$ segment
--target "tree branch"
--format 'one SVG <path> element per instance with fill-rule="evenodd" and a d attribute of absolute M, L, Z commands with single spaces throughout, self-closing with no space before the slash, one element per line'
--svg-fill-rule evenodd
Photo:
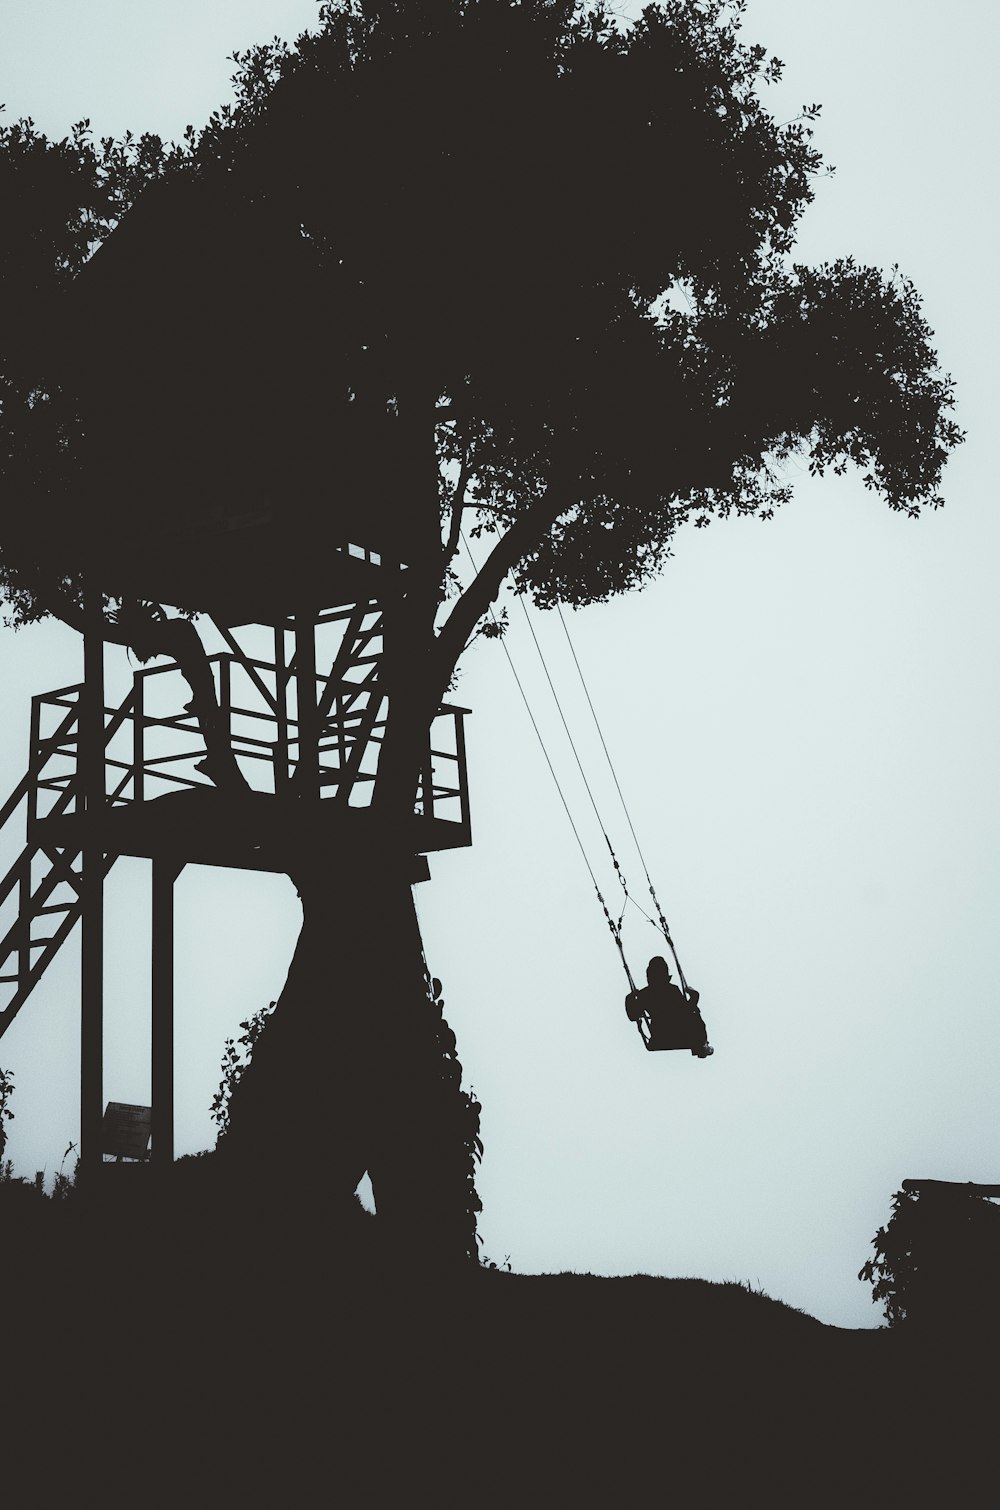
<path fill-rule="evenodd" d="M 442 700 L 459 658 L 471 637 L 478 622 L 496 598 L 504 579 L 533 544 L 546 533 L 570 505 L 568 492 L 562 487 L 552 482 L 541 497 L 516 520 L 498 542 L 466 590 L 457 601 L 437 637 L 432 653 L 433 660 L 432 683 L 435 693 L 435 706 Z"/>
<path fill-rule="evenodd" d="M 452 512 L 449 533 L 444 549 L 444 565 L 446 569 L 457 552 L 461 534 L 461 525 L 465 504 L 465 495 L 471 473 L 468 446 L 463 451 L 463 459 L 452 499 Z"/>
<path fill-rule="evenodd" d="M 119 622 L 102 617 L 101 636 L 108 642 L 131 648 L 141 661 L 163 656 L 175 661 L 191 692 L 190 710 L 195 714 L 206 748 L 206 758 L 197 767 L 221 790 L 232 792 L 248 790 L 248 784 L 239 767 L 224 729 L 210 665 L 198 631 L 188 619 L 155 616 L 163 610 L 151 610 L 148 615 L 134 612 Z M 63 587 L 51 583 L 37 594 L 38 600 L 55 617 L 82 634 L 86 627 L 83 609 Z"/>

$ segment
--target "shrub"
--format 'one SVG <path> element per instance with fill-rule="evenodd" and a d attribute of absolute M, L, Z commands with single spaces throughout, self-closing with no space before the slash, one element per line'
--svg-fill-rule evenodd
<path fill-rule="evenodd" d="M 892 1214 L 886 1227 L 880 1228 L 872 1242 L 875 1253 L 860 1270 L 858 1278 L 873 1285 L 873 1303 L 882 1303 L 889 1328 L 905 1323 L 926 1329 L 995 1330 L 1000 1322 L 1000 1295 L 996 1281 L 1000 1266 L 1000 1209 L 987 1198 L 958 1186 L 942 1186 L 913 1191 L 897 1191 L 892 1198 Z"/>

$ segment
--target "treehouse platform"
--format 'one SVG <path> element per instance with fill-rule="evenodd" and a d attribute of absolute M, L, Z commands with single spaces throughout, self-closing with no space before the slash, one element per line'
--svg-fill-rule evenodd
<path fill-rule="evenodd" d="M 193 864 L 295 875 L 298 866 L 350 877 L 362 861 L 400 865 L 411 884 L 429 878 L 427 855 L 471 845 L 464 724 L 468 709 L 442 704 L 425 733 L 411 809 L 387 821 L 375 797 L 381 748 L 389 717 L 389 699 L 381 682 L 383 622 L 380 603 L 372 599 L 310 617 L 249 626 L 273 645 L 271 657 L 250 654 L 230 622 L 215 618 L 216 633 L 227 648 L 208 655 L 218 717 L 237 778 L 217 787 L 209 778 L 210 761 L 189 686 L 177 663 L 152 664 L 135 671 L 127 696 L 109 705 L 104 698 L 104 646 L 90 640 L 84 681 L 33 698 L 28 770 L 0 812 L 0 832 L 23 821 L 26 842 L 0 883 L 0 1037 L 10 1026 L 79 920 L 81 924 L 81 1159 L 84 1170 L 101 1164 L 103 1104 L 103 883 L 119 856 L 142 857 L 152 862 L 151 998 L 153 1167 L 173 1161 L 173 1024 L 174 884 L 183 867 Z"/>
<path fill-rule="evenodd" d="M 91 821 L 86 814 L 69 813 L 38 820 L 33 831 L 41 847 L 77 852 L 91 845 L 108 855 L 170 860 L 178 865 L 195 864 L 278 873 L 293 871 L 298 860 L 320 852 L 328 857 L 331 868 L 359 851 L 389 847 L 389 829 L 370 808 L 351 807 L 327 799 L 314 805 L 257 792 L 228 794 L 206 785 L 112 808 Z M 413 857 L 412 880 L 425 879 L 428 873 L 420 858 L 434 852 L 461 847 L 470 843 L 466 827 L 460 822 L 415 812 L 403 827 L 392 825 L 392 847 Z"/>
<path fill-rule="evenodd" d="M 65 604 L 84 632 L 84 681 L 34 698 L 28 772 L 0 813 L 0 829 L 26 811 L 26 843 L 0 884 L 0 1036 L 8 1028 L 77 922 L 81 922 L 81 1160 L 100 1163 L 103 1047 L 103 884 L 119 855 L 152 862 L 152 1164 L 172 1161 L 173 887 L 188 863 L 292 874 L 299 863 L 350 878 L 362 856 L 408 867 L 413 882 L 428 876 L 427 855 L 471 844 L 463 708 L 441 706 L 425 730 L 401 694 L 397 725 L 406 731 L 385 764 L 392 769 L 393 821 L 387 826 L 377 789 L 383 745 L 392 731 L 392 687 L 409 691 L 423 662 L 413 636 L 433 634 L 418 603 L 443 572 L 438 483 L 415 489 L 438 410 L 435 390 L 403 399 L 382 385 L 378 360 L 360 383 L 331 358 L 341 312 L 327 301 L 328 270 L 296 218 L 275 214 L 276 201 L 226 173 L 208 180 L 200 173 L 148 186 L 45 317 L 25 322 L 26 357 L 65 398 L 73 414 L 73 460 L 23 522 L 24 550 L 81 590 Z M 205 690 L 203 657 L 188 684 L 178 663 L 142 665 L 124 699 L 108 705 L 104 637 L 130 645 L 136 654 L 189 655 L 155 610 L 165 604 L 212 622 L 220 648 L 208 656 L 215 704 Z M 290 289 L 309 319 L 286 316 Z"/>

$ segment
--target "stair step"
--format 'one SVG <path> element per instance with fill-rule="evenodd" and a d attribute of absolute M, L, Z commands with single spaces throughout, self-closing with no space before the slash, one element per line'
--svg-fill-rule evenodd
<path fill-rule="evenodd" d="M 80 854 L 79 847 L 44 841 L 36 843 L 30 827 L 27 846 L 5 875 L 0 877 L 0 898 L 5 902 L 10 895 L 24 904 L 12 926 L 5 933 L 0 928 L 0 968 L 10 971 L 14 962 L 24 966 L 15 973 L 0 974 L 0 986 L 13 986 L 0 1010 L 0 1037 L 6 1031 L 80 918 L 82 910 L 80 894 L 84 887 L 84 876 L 72 867 Z M 67 811 L 78 792 L 75 774 L 45 775 L 33 767 L 0 812 L 0 827 L 7 822 L 34 785 L 36 793 L 48 792 L 51 796 L 44 813 L 36 812 L 38 818 L 54 817 Z M 56 751 L 68 754 L 62 732 L 52 738 L 42 750 L 42 760 Z M 52 917 L 55 933 L 32 938 L 29 930 L 44 917 Z M 109 853 L 95 869 L 106 876 L 114 865 L 116 856 Z M 42 857 L 49 863 L 46 874 L 33 873 L 33 861 Z M 72 900 L 53 901 L 49 898 L 60 891 Z"/>

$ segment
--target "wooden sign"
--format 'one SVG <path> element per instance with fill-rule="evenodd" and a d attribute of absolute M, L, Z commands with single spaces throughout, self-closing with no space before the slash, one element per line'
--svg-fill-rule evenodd
<path fill-rule="evenodd" d="M 149 1145 L 152 1129 L 152 1108 L 144 1105 L 109 1102 L 105 1111 L 102 1127 L 102 1154 L 145 1161 L 149 1156 Z"/>

